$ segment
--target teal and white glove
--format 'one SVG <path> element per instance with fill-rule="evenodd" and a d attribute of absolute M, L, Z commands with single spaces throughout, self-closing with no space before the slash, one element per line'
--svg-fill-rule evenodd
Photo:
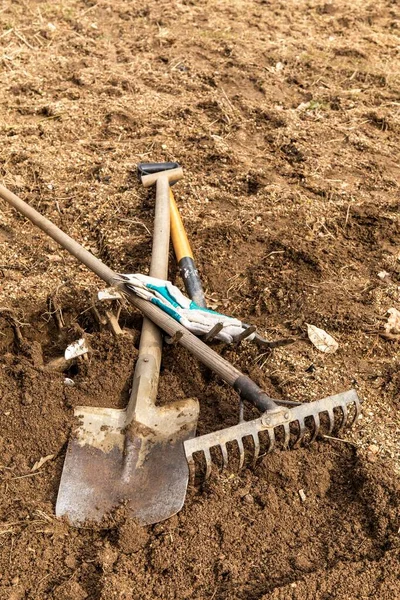
<path fill-rule="evenodd" d="M 199 306 L 181 293 L 179 289 L 170 282 L 139 274 L 121 275 L 127 286 L 140 297 L 151 302 L 156 305 L 195 335 L 202 335 L 208 333 L 218 322 L 224 326 L 215 338 L 226 343 L 232 343 L 246 328 L 239 320 Z M 252 340 L 255 336 L 254 332 L 245 339 Z"/>

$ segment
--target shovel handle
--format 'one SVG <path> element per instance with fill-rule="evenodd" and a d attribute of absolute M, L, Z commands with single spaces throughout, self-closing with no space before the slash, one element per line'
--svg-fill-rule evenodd
<path fill-rule="evenodd" d="M 181 276 L 189 296 L 198 306 L 206 308 L 206 302 L 199 275 L 194 260 L 190 244 L 171 189 L 169 189 L 171 224 L 171 236 Z M 137 164 L 138 178 L 146 187 L 157 181 L 158 177 L 163 174 L 168 176 L 168 179 L 171 185 L 182 176 L 182 170 L 178 163 L 174 162 L 168 162 L 150 163 L 145 163 Z"/>
<path fill-rule="evenodd" d="M 156 401 L 161 362 L 162 348 L 162 335 L 160 329 L 146 316 L 143 321 L 140 340 L 138 359 L 135 366 L 131 395 L 127 410 L 127 420 L 129 421 L 133 418 L 138 422 L 145 422 L 149 410 Z M 161 279 L 166 279 L 168 275 L 168 262 L 170 235 L 170 220 L 169 185 L 168 177 L 159 176 L 156 183 L 156 199 L 152 251 L 149 276 Z"/>
<path fill-rule="evenodd" d="M 271 410 L 277 407 L 274 401 L 266 394 L 247 376 L 243 374 L 180 324 L 152 303 L 138 297 L 126 287 L 121 277 L 45 217 L 24 201 L 0 184 L 0 197 L 22 214 L 90 269 L 109 285 L 118 287 L 126 296 L 132 304 L 154 323 L 172 337 L 179 331 L 182 335 L 178 342 L 189 350 L 193 355 L 235 389 L 243 399 L 252 402 L 260 411 Z"/>

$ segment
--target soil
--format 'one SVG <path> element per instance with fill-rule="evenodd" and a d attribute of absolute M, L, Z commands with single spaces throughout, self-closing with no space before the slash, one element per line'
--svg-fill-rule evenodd
<path fill-rule="evenodd" d="M 309 447 L 266 455 L 254 469 L 214 474 L 209 482 L 190 489 L 182 512 L 166 521 L 143 529 L 120 508 L 102 523 L 76 529 L 55 517 L 55 503 L 75 405 L 123 407 L 128 400 L 142 317 L 123 306 L 120 323 L 126 334 L 117 338 L 98 324 L 91 308 L 100 281 L 2 201 L 0 207 L 0 600 L 91 600 L 176 599 L 242 600 L 400 598 L 400 507 L 399 332 L 386 333 L 387 310 L 400 307 L 399 151 L 399 7 L 395 1 L 335 1 L 217 0 L 148 1 L 145 5 L 119 0 L 65 0 L 61 3 L 32 0 L 3 0 L 1 11 L 0 168 L 2 182 L 119 272 L 149 272 L 154 195 L 136 182 L 136 164 L 140 161 L 179 160 L 186 177 L 175 186 L 176 197 L 191 240 L 210 306 L 242 318 L 270 339 L 295 338 L 293 345 L 262 351 L 253 344 L 215 348 L 275 396 L 309 401 L 354 387 L 363 401 L 363 416 L 342 440 L 321 439 Z M 234 424 L 238 417 L 237 395 L 179 346 L 164 347 L 159 402 L 195 396 L 201 404 L 199 434 Z M 327 330 L 340 343 L 336 354 L 322 354 L 307 339 L 307 323 Z M 87 358 L 53 368 L 68 344 L 84 335 L 91 350 Z M 171 251 L 169 279 L 183 286 Z"/>

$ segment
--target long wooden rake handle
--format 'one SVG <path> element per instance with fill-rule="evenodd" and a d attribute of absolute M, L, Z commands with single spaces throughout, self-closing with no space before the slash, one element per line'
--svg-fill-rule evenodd
<path fill-rule="evenodd" d="M 110 286 L 117 286 L 124 294 L 132 305 L 139 309 L 142 313 L 172 337 L 178 331 L 182 334 L 178 342 L 187 349 L 206 366 L 217 374 L 237 391 L 243 399 L 251 402 L 261 411 L 277 409 L 277 404 L 282 403 L 272 399 L 247 376 L 242 373 L 171 317 L 164 313 L 161 309 L 147 301 L 137 297 L 133 292 L 126 287 L 120 276 L 45 217 L 16 195 L 0 184 L 0 197 L 22 214 L 102 279 Z"/>

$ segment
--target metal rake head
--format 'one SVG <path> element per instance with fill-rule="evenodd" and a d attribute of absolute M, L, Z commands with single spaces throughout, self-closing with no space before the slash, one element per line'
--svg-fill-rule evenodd
<path fill-rule="evenodd" d="M 360 400 L 355 389 L 309 403 L 301 404 L 293 408 L 279 407 L 275 410 L 267 411 L 258 418 L 251 421 L 242 421 L 234 426 L 184 441 L 184 447 L 193 482 L 196 474 L 196 466 L 205 462 L 204 475 L 206 479 L 211 475 L 213 462 L 221 465 L 223 471 L 231 463 L 236 463 L 237 470 L 241 470 L 250 454 L 252 465 L 256 463 L 261 451 L 265 454 L 276 448 L 285 449 L 297 447 L 301 444 L 311 444 L 321 434 L 330 435 L 334 432 L 338 436 L 346 426 L 352 426 L 360 413 Z"/>

